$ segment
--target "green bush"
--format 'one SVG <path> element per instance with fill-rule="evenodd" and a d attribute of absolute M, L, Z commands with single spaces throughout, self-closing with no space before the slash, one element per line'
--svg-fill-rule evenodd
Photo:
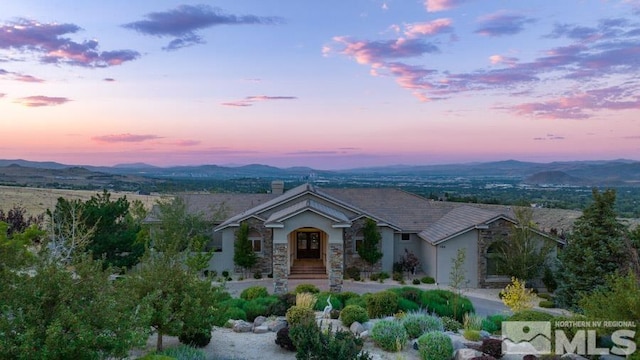
<path fill-rule="evenodd" d="M 345 301 L 345 307 L 351 305 L 359 306 L 366 309 L 367 306 L 366 299 L 368 296 L 367 297 L 363 296 L 359 296 L 357 297 L 349 298 L 349 299 Z"/>
<path fill-rule="evenodd" d="M 419 285 L 421 283 L 420 279 L 415 278 L 412 280 L 412 284 L 415 285 Z"/>
<path fill-rule="evenodd" d="M 339 330 L 334 333 L 330 324 L 328 331 L 321 331 L 319 326 L 314 322 L 306 322 L 294 326 L 290 328 L 289 335 L 297 351 L 296 356 L 297 359 L 306 359 L 329 360 L 343 359 L 348 360 L 370 360 L 371 358 L 367 351 L 360 353 L 363 345 L 363 340 L 357 337 L 350 332 Z"/>
<path fill-rule="evenodd" d="M 374 273 L 370 274 L 369 279 L 372 281 L 378 281 L 382 282 L 390 277 L 388 273 L 386 272 L 381 272 L 377 273 Z"/>
<path fill-rule="evenodd" d="M 550 314 L 543 312 L 532 310 L 522 310 L 512 315 L 509 319 L 509 321 L 551 321 L 554 316 Z"/>
<path fill-rule="evenodd" d="M 240 295 L 240 298 L 248 301 L 251 300 L 262 297 L 266 297 L 269 296 L 268 292 L 266 287 L 262 286 L 251 286 L 242 291 Z"/>
<path fill-rule="evenodd" d="M 165 355 L 177 360 L 206 360 L 206 354 L 201 350 L 185 345 L 181 345 L 176 347 L 168 348 L 159 353 L 161 355 Z"/>
<path fill-rule="evenodd" d="M 280 294 L 275 297 L 278 300 L 271 305 L 267 310 L 268 315 L 281 316 L 285 316 L 286 312 L 291 306 L 295 305 L 296 297 L 295 299 L 295 294 L 289 293 L 283 293 L 285 294 Z"/>
<path fill-rule="evenodd" d="M 475 311 L 473 306 L 470 300 L 462 295 L 457 298 L 457 305 L 454 312 L 454 305 L 456 302 L 456 294 L 447 290 L 435 289 L 433 290 L 429 290 L 423 291 L 420 299 L 422 308 L 426 308 L 431 312 L 433 312 L 440 316 L 446 316 L 454 318 L 458 321 L 462 321 L 465 313 L 474 313 Z"/>
<path fill-rule="evenodd" d="M 321 292 L 317 294 L 317 300 L 314 307 L 314 310 L 319 311 L 323 311 L 327 304 L 327 300 L 331 296 L 330 301 L 333 308 L 339 310 L 343 308 L 343 305 L 339 298 L 335 293 L 325 292 Z"/>
<path fill-rule="evenodd" d="M 479 330 L 465 329 L 463 332 L 463 336 L 466 340 L 473 341 L 478 341 L 481 339 L 481 335 Z"/>
<path fill-rule="evenodd" d="M 544 308 L 555 308 L 555 304 L 554 301 L 546 300 L 544 300 L 539 302 L 539 307 Z"/>
<path fill-rule="evenodd" d="M 420 303 L 420 298 L 423 291 L 415 287 L 407 286 L 403 286 L 405 287 L 398 287 L 387 290 L 395 293 L 400 297 L 412 301 L 416 303 Z"/>
<path fill-rule="evenodd" d="M 420 281 L 425 284 L 435 284 L 435 279 L 433 277 L 427 276 L 425 276 L 421 278 Z"/>
<path fill-rule="evenodd" d="M 305 307 L 297 306 L 293 306 L 287 310 L 286 315 L 286 319 L 289 325 L 289 326 L 293 326 L 303 322 L 315 322 L 315 312 L 311 309 Z"/>
<path fill-rule="evenodd" d="M 451 338 L 442 332 L 428 332 L 418 338 L 418 347 L 421 359 L 424 360 L 450 360 L 453 355 L 453 344 Z"/>
<path fill-rule="evenodd" d="M 245 311 L 248 321 L 253 321 L 256 317 L 261 316 L 270 316 L 269 310 L 274 304 L 278 303 L 277 297 L 273 296 L 266 297 L 261 297 L 248 301 L 244 304 L 243 309 Z"/>
<path fill-rule="evenodd" d="M 399 321 L 381 320 L 376 322 L 371 331 L 371 338 L 374 342 L 377 345 L 384 350 L 394 352 L 402 350 L 408 340 L 408 335 L 403 325 Z"/>
<path fill-rule="evenodd" d="M 445 331 L 450 331 L 457 332 L 464 327 L 463 326 L 459 321 L 447 316 L 442 316 L 441 319 Z"/>
<path fill-rule="evenodd" d="M 262 279 L 263 275 L 262 275 L 261 271 L 258 271 L 254 272 L 254 276 L 253 274 L 254 279 Z"/>
<path fill-rule="evenodd" d="M 392 277 L 393 280 L 396 281 L 400 281 L 404 280 L 404 276 L 402 272 L 393 272 Z"/>
<path fill-rule="evenodd" d="M 297 294 L 300 293 L 309 293 L 316 294 L 320 292 L 319 288 L 312 284 L 303 283 L 305 284 L 299 284 L 296 288 L 294 292 Z"/>
<path fill-rule="evenodd" d="M 370 320 L 367 311 L 363 308 L 359 306 L 355 305 L 348 305 L 342 310 L 340 314 L 340 318 L 343 324 L 347 327 L 352 326 L 350 325 L 354 322 L 364 323 Z"/>
<path fill-rule="evenodd" d="M 493 314 L 495 315 L 487 316 L 486 320 L 491 322 L 494 324 L 493 328 L 497 329 L 494 331 L 489 331 L 486 327 L 485 329 L 485 324 L 483 321 L 483 330 L 488 331 L 492 333 L 495 333 L 501 331 L 502 326 L 502 322 L 508 320 L 510 316 L 503 314 Z M 489 325 L 487 325 L 487 327 L 492 327 Z"/>
<path fill-rule="evenodd" d="M 211 339 L 211 330 L 207 331 L 205 329 L 201 331 L 196 331 L 184 332 L 179 335 L 178 338 L 181 343 L 192 347 L 201 348 L 206 346 L 210 343 Z"/>
<path fill-rule="evenodd" d="M 358 281 L 361 279 L 361 269 L 355 266 L 350 266 L 352 267 L 347 267 L 345 270 L 345 277 L 349 279 L 352 279 Z"/>
<path fill-rule="evenodd" d="M 482 319 L 481 329 L 488 332 L 492 334 L 495 333 L 500 330 L 500 327 L 499 327 L 492 321 L 487 318 L 483 318 L 485 319 Z"/>
<path fill-rule="evenodd" d="M 558 285 L 557 281 L 556 280 L 555 275 L 550 267 L 546 266 L 544 270 L 542 278 L 543 283 L 548 291 L 552 293 L 557 289 Z"/>
<path fill-rule="evenodd" d="M 366 298 L 366 307 L 370 318 L 377 318 L 389 315 L 395 314 L 398 309 L 398 296 L 394 292 L 388 291 L 383 291 L 371 295 Z"/>
<path fill-rule="evenodd" d="M 420 309 L 420 306 L 415 302 L 401 297 L 398 302 L 398 309 L 404 312 L 416 311 Z"/>
<path fill-rule="evenodd" d="M 553 298 L 554 297 L 550 294 L 546 293 L 540 293 L 536 295 L 539 296 L 537 297 L 547 300 L 552 300 Z"/>
<path fill-rule="evenodd" d="M 441 319 L 423 312 L 409 312 L 402 318 L 401 323 L 405 328 L 410 339 L 419 338 L 423 333 L 434 331 L 443 331 L 444 329 L 443 324 Z"/>
<path fill-rule="evenodd" d="M 346 302 L 351 299 L 358 298 L 360 297 L 360 295 L 354 292 L 347 291 L 345 292 L 335 293 L 334 296 L 336 296 L 346 307 Z"/>

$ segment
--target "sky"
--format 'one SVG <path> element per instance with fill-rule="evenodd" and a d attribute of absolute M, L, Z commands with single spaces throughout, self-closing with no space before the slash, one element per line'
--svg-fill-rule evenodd
<path fill-rule="evenodd" d="M 0 27 L 0 158 L 105 166 L 141 162 L 158 166 L 213 164 L 221 165 L 258 163 L 280 167 L 307 166 L 319 169 L 338 169 L 399 164 L 416 165 L 494 161 L 511 159 L 539 162 L 581 160 L 640 159 L 640 0 L 493 1 L 489 0 L 236 0 L 208 1 L 138 0 L 23 0 L 2 2 Z"/>

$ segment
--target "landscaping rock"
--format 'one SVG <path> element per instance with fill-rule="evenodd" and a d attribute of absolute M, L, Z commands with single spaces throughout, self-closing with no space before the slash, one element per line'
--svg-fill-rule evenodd
<path fill-rule="evenodd" d="M 253 328 L 253 333 L 258 334 L 266 333 L 269 332 L 269 329 L 267 325 L 261 325 Z"/>
<path fill-rule="evenodd" d="M 366 330 L 362 324 L 356 321 L 351 324 L 350 329 L 351 332 L 356 335 L 360 335 L 362 332 Z"/>
<path fill-rule="evenodd" d="M 482 340 L 488 338 L 492 337 L 490 336 L 492 335 L 488 332 L 484 330 L 481 330 L 480 332 L 480 336 Z"/>
<path fill-rule="evenodd" d="M 362 332 L 361 332 L 359 336 L 363 341 L 366 341 L 369 337 L 369 332 L 370 331 L 366 330 Z"/>
<path fill-rule="evenodd" d="M 608 355 L 600 355 L 599 359 L 602 360 L 623 360 L 626 358 L 624 357 L 611 354 L 606 354 Z"/>
<path fill-rule="evenodd" d="M 365 329 L 365 330 L 370 331 L 372 329 L 374 324 L 370 321 L 368 321 L 362 324 Z"/>
<path fill-rule="evenodd" d="M 255 327 L 256 326 L 260 326 L 264 324 L 267 319 L 265 316 L 259 316 L 255 318 L 253 323 Z"/>
<path fill-rule="evenodd" d="M 242 320 L 238 320 L 233 326 L 233 331 L 242 333 L 243 332 L 251 332 L 253 328 L 253 324 Z"/>
<path fill-rule="evenodd" d="M 465 344 L 466 340 L 464 337 L 458 334 L 451 332 L 447 333 L 447 335 L 451 338 L 454 350 L 454 351 L 457 350 L 461 349 L 466 348 Z"/>
<path fill-rule="evenodd" d="M 471 349 L 463 348 L 456 351 L 455 352 L 454 360 L 469 360 L 475 357 L 483 356 L 482 355 L 482 353 L 473 349 Z"/>
<path fill-rule="evenodd" d="M 579 355 L 575 354 L 565 354 L 561 356 L 561 359 L 564 360 L 588 360 L 588 359 Z"/>
<path fill-rule="evenodd" d="M 277 332 L 281 329 L 287 326 L 287 324 L 286 320 L 281 320 L 275 319 L 277 320 L 272 320 L 267 322 L 266 324 L 269 330 L 273 332 Z"/>

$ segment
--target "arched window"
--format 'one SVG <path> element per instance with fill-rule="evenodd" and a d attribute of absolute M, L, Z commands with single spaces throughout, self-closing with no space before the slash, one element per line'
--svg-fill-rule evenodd
<path fill-rule="evenodd" d="M 502 241 L 496 241 L 489 246 L 486 251 L 486 272 L 487 276 L 505 276 L 504 272 L 502 270 L 502 248 L 506 244 Z"/>
<path fill-rule="evenodd" d="M 248 235 L 248 239 L 252 244 L 253 251 L 256 253 L 260 253 L 260 255 L 263 251 L 263 238 L 261 234 L 255 230 L 252 229 L 249 233 Z"/>

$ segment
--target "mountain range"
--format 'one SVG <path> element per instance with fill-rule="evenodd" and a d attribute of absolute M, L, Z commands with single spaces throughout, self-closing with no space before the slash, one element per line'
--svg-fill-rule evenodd
<path fill-rule="evenodd" d="M 416 178 L 484 178 L 509 179 L 532 185 L 613 186 L 640 186 L 640 162 L 626 159 L 595 161 L 576 161 L 539 163 L 510 160 L 493 162 L 419 166 L 399 165 L 338 170 L 318 170 L 307 167 L 280 168 L 266 165 L 256 164 L 237 166 L 210 165 L 159 167 L 143 163 L 120 164 L 113 166 L 68 165 L 55 162 L 37 162 L 18 159 L 12 160 L 0 160 L 0 184 L 37 185 L 43 182 L 50 183 L 85 182 L 89 181 L 106 182 L 143 183 L 165 179 L 218 179 L 223 180 L 247 178 L 311 180 L 325 178 L 395 178 L 399 179 Z"/>

